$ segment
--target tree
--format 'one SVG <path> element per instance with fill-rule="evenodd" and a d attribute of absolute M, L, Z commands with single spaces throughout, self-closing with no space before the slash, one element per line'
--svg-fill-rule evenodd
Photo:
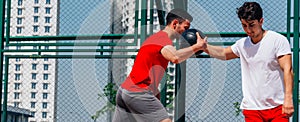
<path fill-rule="evenodd" d="M 100 109 L 101 110 L 96 111 L 95 115 L 91 116 L 91 117 L 94 121 L 97 120 L 97 119 L 100 115 L 110 111 L 110 112 L 114 111 L 116 104 L 116 96 L 118 87 L 117 86 L 115 83 L 108 83 L 104 88 L 104 90 L 103 88 L 104 93 L 98 94 L 98 100 L 103 100 L 101 99 L 105 97 L 109 100 L 107 101 L 105 106 Z"/>

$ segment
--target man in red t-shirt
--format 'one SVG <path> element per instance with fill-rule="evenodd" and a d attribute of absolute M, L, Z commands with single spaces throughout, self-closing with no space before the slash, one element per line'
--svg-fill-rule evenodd
<path fill-rule="evenodd" d="M 189 47 L 177 50 L 172 44 L 172 40 L 179 38 L 182 33 L 190 27 L 190 23 L 193 19 L 191 15 L 185 11 L 181 9 L 172 9 L 168 14 L 166 18 L 167 26 L 163 30 L 156 33 L 151 36 L 145 40 L 140 49 L 137 55 L 131 72 L 125 81 L 121 85 L 118 91 L 116 100 L 117 104 L 113 120 L 113 122 L 135 122 L 133 121 L 142 122 L 171 122 L 167 112 L 161 103 L 159 99 L 155 96 L 159 95 L 158 86 L 163 76 L 169 62 L 170 61 L 176 64 L 181 62 L 192 56 L 196 52 L 205 48 L 206 44 L 206 38 L 201 39 L 197 32 L 197 43 Z"/>

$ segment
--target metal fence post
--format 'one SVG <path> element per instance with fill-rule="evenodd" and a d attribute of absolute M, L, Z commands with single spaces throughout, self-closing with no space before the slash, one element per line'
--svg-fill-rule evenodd
<path fill-rule="evenodd" d="M 299 85 L 299 0 L 294 0 L 294 29 L 293 46 L 293 62 L 294 80 L 294 94 L 293 92 L 294 100 L 294 109 L 295 109 L 293 118 L 293 122 L 298 122 L 298 103 L 299 95 L 298 97 L 299 87 L 298 89 Z"/>
<path fill-rule="evenodd" d="M 186 61 L 185 61 L 181 63 L 176 65 L 176 77 L 175 94 L 175 113 L 174 118 L 175 122 L 185 122 L 185 106 L 186 82 Z M 188 1 L 186 0 L 174 0 L 174 8 L 180 8 L 186 10 L 187 10 L 187 5 Z M 180 45 L 177 40 L 177 47 L 180 47 Z"/>
<path fill-rule="evenodd" d="M 4 27 L 5 19 L 5 1 L 7 0 L 1 0 L 0 7 L 0 13 L 1 17 L 0 22 L 1 25 L 0 30 L 0 40 L 1 38 L 0 46 L 1 50 L 0 51 L 1 55 L 0 53 L 0 62 L 1 60 L 0 67 L 0 78 L 1 82 L 0 84 L 1 90 L 1 94 L 2 95 L 2 92 L 3 80 L 4 82 L 3 77 L 3 64 L 4 54 L 3 56 L 4 44 L 5 40 L 4 36 L 4 32 L 5 26 Z M 0 108 L 3 113 L 1 118 L 3 119 L 1 121 L 5 122 L 7 118 L 7 110 L 6 106 L 4 109 L 5 104 L 3 104 L 3 109 L 1 104 Z M 2 104 L 2 97 L 3 96 L 1 96 L 0 101 L 1 101 Z"/>

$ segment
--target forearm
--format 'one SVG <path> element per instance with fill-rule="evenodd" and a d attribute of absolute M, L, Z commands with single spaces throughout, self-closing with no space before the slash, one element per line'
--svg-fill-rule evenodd
<path fill-rule="evenodd" d="M 191 46 L 189 47 L 177 50 L 175 54 L 176 56 L 177 58 L 178 56 L 178 63 L 180 63 L 184 61 L 190 57 L 196 52 L 200 50 L 196 49 L 194 48 L 196 47 Z"/>
<path fill-rule="evenodd" d="M 223 47 L 217 46 L 207 45 L 206 51 L 205 49 L 204 52 L 205 52 L 211 56 L 212 57 L 223 60 L 226 60 L 226 56 L 224 52 L 225 49 Z"/>
<path fill-rule="evenodd" d="M 182 62 L 193 55 L 196 51 L 199 51 L 199 49 L 197 49 L 194 45 L 192 46 L 181 49 L 177 50 L 176 51 L 175 47 L 171 46 L 165 46 L 161 51 L 162 54 L 165 58 L 173 63 L 177 64 Z"/>
<path fill-rule="evenodd" d="M 286 114 L 287 118 L 288 117 L 292 116 L 294 111 L 293 98 L 293 74 L 291 68 L 290 71 L 284 71 L 284 100 L 282 110 L 282 114 Z"/>
<path fill-rule="evenodd" d="M 285 98 L 290 99 L 292 99 L 293 95 L 293 74 L 292 70 L 288 70 L 290 71 L 285 71 L 284 74 L 284 84 L 285 92 L 284 90 Z"/>

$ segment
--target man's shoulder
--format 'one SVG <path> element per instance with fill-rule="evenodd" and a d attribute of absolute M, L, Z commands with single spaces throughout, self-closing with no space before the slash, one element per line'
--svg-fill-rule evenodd
<path fill-rule="evenodd" d="M 239 39 L 234 43 L 238 44 L 241 44 L 247 42 L 245 41 L 250 41 L 250 39 L 247 35 L 247 37 L 243 37 Z"/>
<path fill-rule="evenodd" d="M 268 38 L 272 40 L 283 41 L 287 41 L 287 40 L 286 36 L 283 35 L 277 32 L 273 31 L 271 31 L 269 30 L 267 34 L 268 34 Z"/>
<path fill-rule="evenodd" d="M 151 37 L 163 37 L 168 38 L 167 33 L 161 30 L 157 32 L 150 36 Z"/>
<path fill-rule="evenodd" d="M 171 38 L 170 40 L 168 36 L 165 32 L 162 31 L 160 31 L 148 37 L 143 44 L 143 46 L 150 45 L 158 45 L 163 46 L 167 45 L 172 44 Z"/>
<path fill-rule="evenodd" d="M 284 37 L 286 37 L 278 32 L 272 31 L 273 30 L 268 30 L 268 34 L 272 35 L 273 36 Z"/>

